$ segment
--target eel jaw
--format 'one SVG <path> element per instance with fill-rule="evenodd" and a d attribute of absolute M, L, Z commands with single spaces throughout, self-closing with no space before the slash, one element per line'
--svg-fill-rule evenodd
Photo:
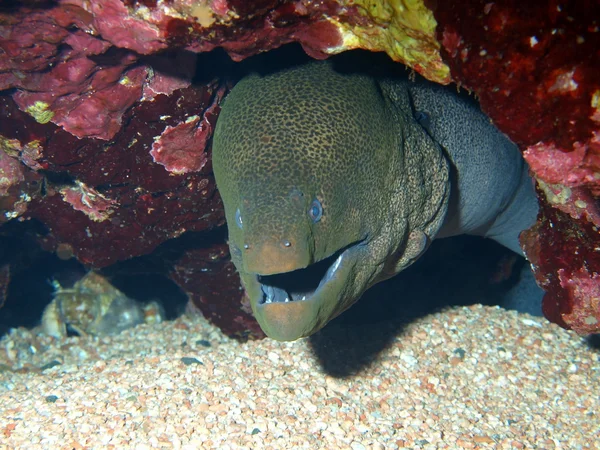
<path fill-rule="evenodd" d="M 345 287 L 349 274 L 356 263 L 356 256 L 360 241 L 306 268 L 272 275 L 251 275 L 251 286 L 246 286 L 254 314 L 262 329 L 269 337 L 282 341 L 290 341 L 307 336 L 319 330 L 329 321 L 349 307 L 357 299 L 345 298 Z"/>

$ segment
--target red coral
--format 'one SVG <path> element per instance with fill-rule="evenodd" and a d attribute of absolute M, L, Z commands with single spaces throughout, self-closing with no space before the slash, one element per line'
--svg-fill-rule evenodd
<path fill-rule="evenodd" d="M 64 0 L 44 9 L 22 8 L 0 14 L 0 89 L 19 88 L 13 97 L 21 109 L 30 113 L 41 123 L 52 121 L 78 137 L 94 137 L 107 140 L 112 139 L 119 130 L 123 114 L 142 96 L 142 87 L 146 98 L 189 85 L 190 73 L 178 78 L 159 71 L 146 81 L 146 68 L 131 66 L 139 60 L 139 54 L 151 54 L 167 48 L 186 47 L 194 51 L 208 51 L 221 46 L 237 59 L 296 40 L 300 41 L 308 52 L 315 57 L 325 57 L 324 49 L 341 44 L 340 32 L 324 16 L 325 12 L 332 17 L 343 10 L 335 0 L 319 2 L 305 1 L 283 2 L 272 0 L 256 0 L 252 2 L 229 2 L 226 7 L 218 2 L 191 7 L 187 2 L 176 1 L 168 7 L 154 2 L 129 2 L 125 4 L 119 0 L 82 2 L 75 0 Z M 210 27 L 203 26 L 198 19 L 200 13 L 219 16 L 219 22 Z M 132 51 L 113 52 L 107 58 L 111 46 Z"/>
<path fill-rule="evenodd" d="M 110 140 L 119 129 L 122 114 L 142 96 L 141 88 L 146 77 L 145 68 L 129 68 L 139 58 L 131 52 L 116 52 L 101 64 L 91 58 L 106 53 L 111 43 L 94 36 L 93 17 L 83 9 L 70 5 L 40 10 L 25 10 L 0 14 L 0 62 L 0 89 L 18 88 L 13 97 L 22 110 L 27 111 L 42 123 L 52 121 L 78 137 L 96 137 Z"/>
<path fill-rule="evenodd" d="M 491 3 L 478 0 L 469 0 L 461 3 L 439 2 L 434 12 L 438 25 L 438 38 L 443 45 L 442 53 L 450 67 L 454 80 L 477 93 L 483 109 L 512 140 L 523 147 L 550 140 L 559 147 L 568 150 L 576 142 L 587 142 L 598 125 L 591 118 L 594 112 L 590 102 L 595 92 L 600 88 L 600 75 L 595 64 L 600 56 L 600 31 L 595 21 L 600 17 L 600 4 L 594 1 L 560 2 L 549 0 L 545 2 L 523 2 L 515 0 L 504 0 Z"/>
<path fill-rule="evenodd" d="M 207 162 L 207 157 L 205 151 L 205 147 L 212 130 L 208 121 L 197 116 L 192 116 L 184 122 L 172 127 L 168 126 L 160 137 L 156 139 L 150 152 L 155 162 L 162 165 L 170 172 L 178 174 L 183 174 L 201 170 Z"/>
<path fill-rule="evenodd" d="M 567 152 L 558 148 L 552 144 L 541 143 L 528 147 L 524 153 L 524 157 L 536 175 L 547 183 L 560 184 L 571 187 L 578 186 L 587 186 L 593 188 L 597 186 L 599 181 L 598 168 L 600 168 L 600 132 L 595 132 L 591 141 L 590 145 L 583 145 L 577 142 L 573 146 L 573 151 Z"/>
<path fill-rule="evenodd" d="M 585 220 L 574 221 L 570 216 L 541 200 L 539 221 L 531 229 L 521 233 L 521 242 L 532 265 L 538 283 L 547 291 L 543 300 L 543 312 L 548 319 L 566 328 L 571 328 L 582 334 L 597 332 L 600 322 L 593 322 L 589 317 L 600 312 L 598 308 L 598 274 L 600 274 L 600 236 L 595 225 Z M 540 197 L 545 198 L 541 192 Z"/>
<path fill-rule="evenodd" d="M 573 305 L 570 314 L 564 314 L 562 317 L 566 324 L 572 329 L 581 334 L 587 334 L 596 332 L 600 324 L 600 274 L 596 273 L 590 273 L 586 268 L 582 267 L 577 271 L 567 275 L 565 269 L 559 269 L 558 274 L 561 286 L 566 292 Z"/>
<path fill-rule="evenodd" d="M 547 291 L 543 304 L 544 313 L 550 320 L 583 333 L 600 332 L 600 322 L 592 323 L 594 314 L 598 315 L 597 289 L 598 283 L 600 238 L 596 227 L 600 225 L 600 73 L 596 64 L 600 57 L 600 3 L 594 1 L 560 2 L 553 0 L 542 2 L 521 2 L 514 0 L 489 1 L 469 0 L 460 3 L 440 2 L 433 11 L 438 22 L 438 38 L 442 44 L 442 53 L 456 82 L 474 91 L 478 95 L 482 107 L 499 128 L 524 150 L 524 156 L 539 181 L 541 210 L 537 225 L 522 235 L 526 253 L 533 264 L 538 281 Z"/>
<path fill-rule="evenodd" d="M 155 53 L 167 47 L 163 33 L 156 22 L 162 20 L 162 18 L 145 20 L 141 17 L 137 17 L 119 0 L 101 0 L 103 1 L 80 2 L 89 5 L 89 11 L 93 14 L 93 26 L 103 38 L 117 47 L 129 49 L 141 54 L 148 54 Z"/>

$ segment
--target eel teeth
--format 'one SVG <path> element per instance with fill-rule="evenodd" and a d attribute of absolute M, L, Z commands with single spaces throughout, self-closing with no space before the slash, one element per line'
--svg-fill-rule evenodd
<path fill-rule="evenodd" d="M 263 291 L 265 295 L 265 303 L 272 303 L 272 302 L 274 299 L 274 291 L 273 287 L 269 286 L 263 286 Z"/>
<path fill-rule="evenodd" d="M 343 254 L 343 253 L 338 256 L 333 265 L 330 270 L 331 270 L 331 275 L 332 275 L 336 272 L 340 265 L 342 260 Z"/>
<path fill-rule="evenodd" d="M 262 285 L 263 297 L 263 303 L 271 303 L 282 302 L 286 303 L 292 301 L 292 296 L 286 291 L 272 286 L 266 285 Z"/>

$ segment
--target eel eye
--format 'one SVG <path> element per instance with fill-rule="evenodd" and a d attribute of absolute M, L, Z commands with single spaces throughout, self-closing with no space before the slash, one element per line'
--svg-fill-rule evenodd
<path fill-rule="evenodd" d="M 243 223 L 241 215 L 239 208 L 236 211 L 235 215 L 235 219 L 237 226 L 241 229 L 243 229 Z"/>
<path fill-rule="evenodd" d="M 310 209 L 309 207 L 308 213 L 311 219 L 314 223 L 317 223 L 321 218 L 323 213 L 323 209 L 321 204 L 319 200 L 315 199 L 311 204 Z"/>

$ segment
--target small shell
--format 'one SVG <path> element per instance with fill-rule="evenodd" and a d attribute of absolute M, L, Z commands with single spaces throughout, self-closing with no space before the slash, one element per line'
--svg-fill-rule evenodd
<path fill-rule="evenodd" d="M 60 316 L 57 305 L 56 300 L 53 300 L 44 310 L 41 321 L 41 325 L 44 332 L 49 335 L 58 338 L 66 337 L 67 335 L 66 325 Z"/>
<path fill-rule="evenodd" d="M 142 308 L 137 302 L 129 298 L 113 286 L 103 277 L 93 272 L 89 272 L 70 288 L 63 288 L 58 282 L 54 281 L 55 292 L 53 301 L 44 310 L 42 321 L 43 330 L 48 334 L 57 337 L 66 337 L 68 328 L 80 335 L 92 334 L 97 336 L 115 334 L 142 323 L 160 323 L 164 318 L 164 312 L 161 305 L 156 302 L 152 302 Z"/>

